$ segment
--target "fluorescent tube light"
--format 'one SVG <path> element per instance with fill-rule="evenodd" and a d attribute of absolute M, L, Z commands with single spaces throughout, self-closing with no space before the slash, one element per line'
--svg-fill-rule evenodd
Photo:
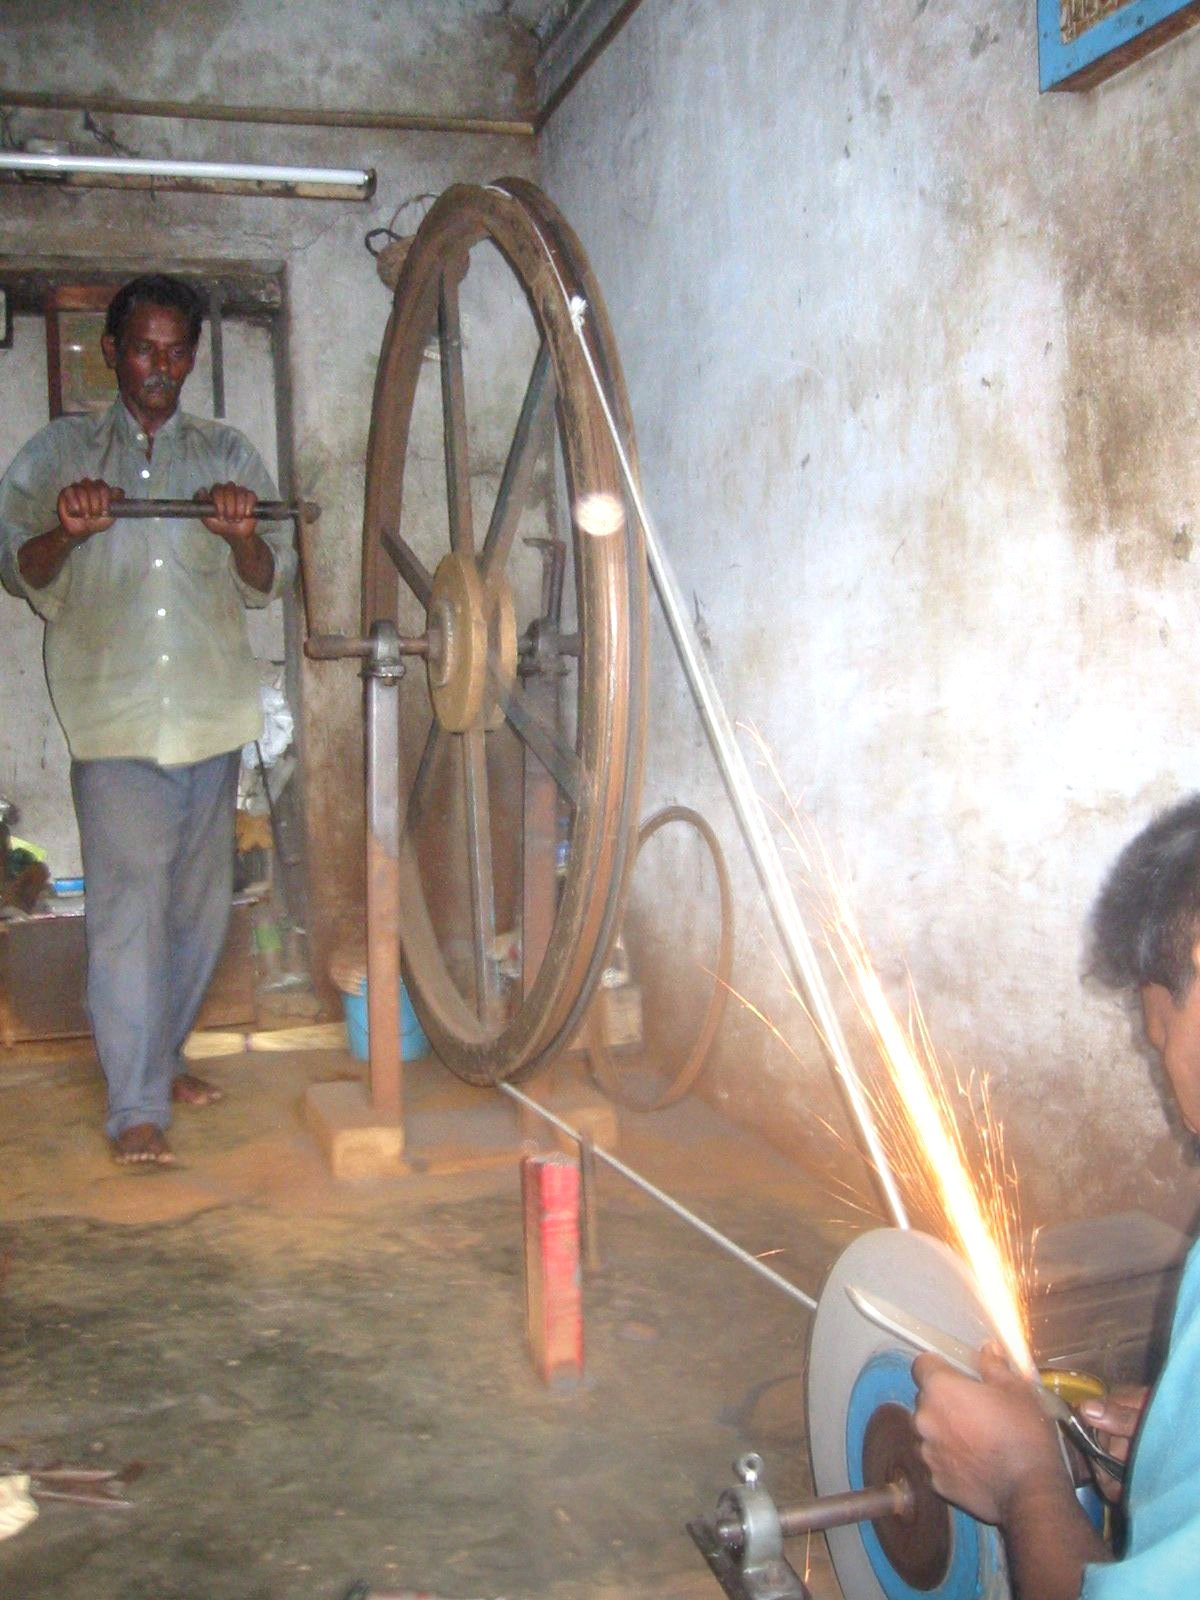
<path fill-rule="evenodd" d="M 367 200 L 375 191 L 374 169 L 341 169 L 68 154 L 0 151 L 0 178 L 7 176 L 86 186 L 168 188 L 223 193 L 253 193 L 301 198 Z"/>

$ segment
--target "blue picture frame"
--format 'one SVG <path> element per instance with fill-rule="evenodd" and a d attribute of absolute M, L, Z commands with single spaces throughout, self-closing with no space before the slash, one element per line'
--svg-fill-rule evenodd
<path fill-rule="evenodd" d="M 1200 21 L 1200 0 L 1129 0 L 1067 43 L 1062 38 L 1059 0 L 1037 0 L 1040 90 L 1086 90 Z"/>

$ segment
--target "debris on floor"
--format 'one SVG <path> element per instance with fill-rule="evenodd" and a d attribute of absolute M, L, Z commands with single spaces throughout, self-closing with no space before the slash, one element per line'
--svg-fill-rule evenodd
<path fill-rule="evenodd" d="M 0 1595 L 29 1600 L 337 1600 L 356 1579 L 374 1600 L 421 1593 L 541 1600 L 716 1600 L 717 1589 L 684 1526 L 726 1483 L 731 1459 L 752 1447 L 770 1455 L 781 1497 L 800 1501 L 810 1494 L 801 1383 L 767 1385 L 802 1365 L 809 1324 L 800 1309 L 604 1170 L 596 1183 L 605 1245 L 603 1270 L 584 1276 L 587 1371 L 570 1393 L 545 1387 L 530 1366 L 525 1330 L 521 1191 L 517 1164 L 361 1183 L 335 1183 L 300 1118 L 308 1086 L 359 1071 L 346 1049 L 242 1054 L 213 1064 L 226 1099 L 200 1113 L 181 1106 L 170 1133 L 182 1160 L 146 1184 L 109 1162 L 103 1137 L 103 1085 L 90 1057 L 60 1058 L 45 1045 L 0 1062 L 5 1116 L 0 1121 L 0 1259 L 8 1258 L 0 1343 L 0 1465 L 113 1473 L 80 1487 L 135 1502 L 130 1509 L 45 1500 L 35 1523 L 0 1545 Z M 622 1155 L 753 1251 L 782 1248 L 790 1275 L 814 1288 L 838 1246 L 822 1222 L 832 1207 L 757 1140 L 749 1147 L 708 1107 L 688 1102 L 620 1128 Z M 508 1100 L 417 1063 L 405 1075 L 410 1148 L 448 1136 L 477 1144 L 497 1118 L 519 1121 Z M 816 1554 L 810 1584 L 815 1600 L 839 1600 L 835 1579 Z M 146 1465 L 131 1493 L 121 1472 L 135 1459 Z"/>

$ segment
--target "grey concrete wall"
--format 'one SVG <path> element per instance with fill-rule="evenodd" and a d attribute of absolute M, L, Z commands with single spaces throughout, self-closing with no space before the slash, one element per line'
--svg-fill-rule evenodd
<path fill-rule="evenodd" d="M 1195 666 L 1200 241 L 1193 223 L 1200 196 L 1200 34 L 1190 34 L 1088 95 L 1038 97 L 1034 6 L 956 1 L 898 7 L 874 0 L 648 0 L 542 133 L 543 180 L 589 248 L 625 355 L 649 498 L 731 713 L 757 725 L 844 871 L 875 959 L 900 1003 L 906 964 L 944 1057 L 991 1077 L 1033 1220 L 1138 1202 L 1180 1217 L 1195 1209 L 1195 1180 L 1122 1005 L 1081 984 L 1081 926 L 1107 863 L 1154 810 L 1200 785 L 1200 685 Z M 740 986 L 782 1026 L 794 1057 L 746 1014 L 729 1019 L 704 1091 L 816 1162 L 850 1169 L 817 1116 L 848 1128 L 811 1032 L 778 975 L 767 918 L 737 845 Z M 671 654 L 659 636 L 647 808 L 665 797 L 697 804 L 729 828 L 727 808 Z"/>
<path fill-rule="evenodd" d="M 82 263 L 243 260 L 286 264 L 298 490 L 322 503 L 309 574 L 315 628 L 357 632 L 363 475 L 375 364 L 391 301 L 361 240 L 367 229 L 388 223 L 404 201 L 463 179 L 485 180 L 507 170 L 530 175 L 535 157 L 531 140 L 99 116 L 97 124 L 139 155 L 376 168 L 377 194 L 371 204 L 0 186 L 0 252 L 25 258 L 69 256 Z M 132 0 L 54 0 L 4 8 L 5 82 L 23 88 L 240 104 L 513 116 L 527 103 L 533 48 L 527 29 L 490 0 L 420 0 L 397 7 L 350 0 L 336 7 L 294 0 L 216 0 L 151 9 Z M 362 903 L 361 688 L 353 667 L 338 664 L 302 671 L 299 712 L 304 745 L 317 967 L 341 934 L 356 932 Z M 101 149 L 78 113 L 17 111 L 8 130 L 18 143 L 33 135 L 69 138 L 79 152 Z M 27 672 L 29 640 L 5 633 L 4 651 L 22 649 Z"/>

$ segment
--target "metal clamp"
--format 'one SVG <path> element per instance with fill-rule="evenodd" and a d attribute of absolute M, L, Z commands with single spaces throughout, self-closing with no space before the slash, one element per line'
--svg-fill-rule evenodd
<path fill-rule="evenodd" d="M 700 1518 L 686 1524 L 689 1533 L 730 1600 L 811 1600 L 810 1591 L 783 1556 L 783 1528 L 774 1500 L 759 1483 L 764 1462 L 756 1453 L 739 1456 L 733 1467 L 740 1484 L 721 1493 L 713 1523 Z"/>
<path fill-rule="evenodd" d="M 914 1487 L 903 1472 L 895 1472 L 881 1486 L 831 1495 L 781 1511 L 760 1483 L 763 1461 L 755 1452 L 737 1458 L 733 1469 L 740 1483 L 721 1494 L 712 1523 L 700 1518 L 687 1525 L 688 1531 L 731 1600 L 811 1600 L 810 1592 L 783 1556 L 783 1541 L 789 1537 L 893 1517 L 911 1522 L 917 1506 Z"/>

